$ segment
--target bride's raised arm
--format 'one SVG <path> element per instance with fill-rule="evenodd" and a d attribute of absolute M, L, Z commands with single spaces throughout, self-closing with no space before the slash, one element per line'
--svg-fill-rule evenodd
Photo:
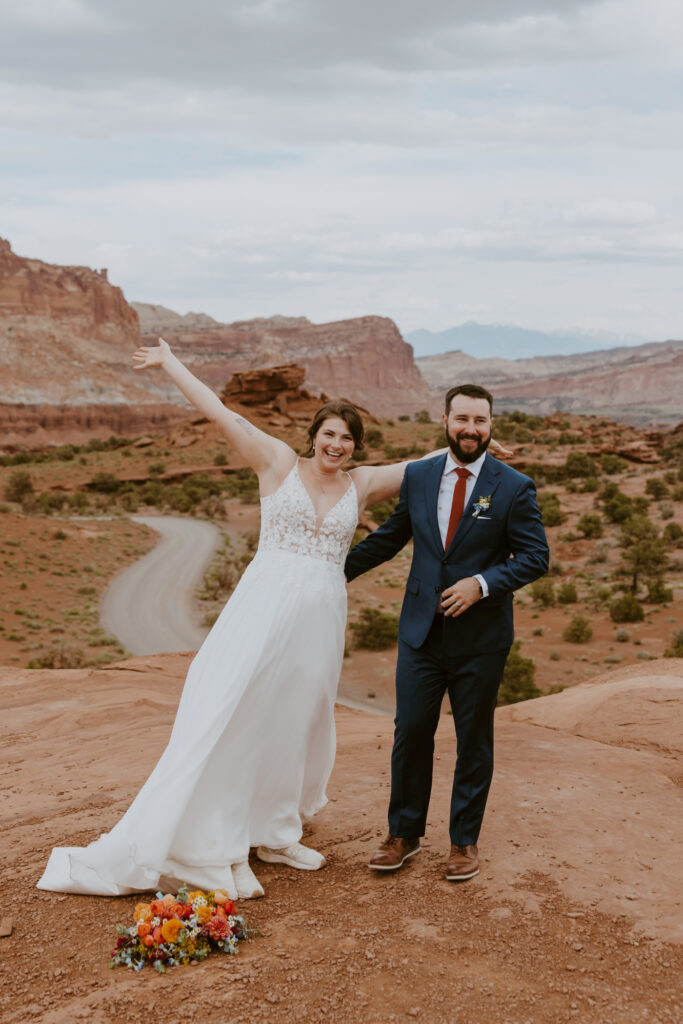
<path fill-rule="evenodd" d="M 195 376 L 172 352 L 170 346 L 163 338 L 159 338 L 159 345 L 152 347 L 141 347 L 132 355 L 134 369 L 162 368 L 179 389 L 197 410 L 218 425 L 228 442 L 256 473 L 260 478 L 272 472 L 276 478 L 289 469 L 295 456 L 291 448 L 282 441 L 269 435 L 241 416 L 226 407 L 212 390 Z"/>

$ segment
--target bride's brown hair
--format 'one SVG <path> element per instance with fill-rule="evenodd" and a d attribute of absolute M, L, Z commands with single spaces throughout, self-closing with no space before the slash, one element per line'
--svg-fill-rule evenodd
<path fill-rule="evenodd" d="M 354 453 L 364 449 L 364 426 L 358 410 L 351 403 L 340 401 L 330 401 L 317 410 L 307 432 L 309 443 L 309 447 L 304 455 L 309 456 L 313 454 L 315 438 L 325 420 L 334 417 L 342 419 L 347 425 L 354 441 L 355 446 Z"/>

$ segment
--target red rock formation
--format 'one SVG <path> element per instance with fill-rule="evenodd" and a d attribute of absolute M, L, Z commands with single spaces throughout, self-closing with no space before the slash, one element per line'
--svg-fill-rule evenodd
<path fill-rule="evenodd" d="M 429 396 L 427 388 L 415 365 L 411 346 L 404 342 L 395 324 L 387 317 L 369 316 L 317 325 L 303 318 L 274 317 L 192 330 L 168 331 L 165 336 L 179 356 L 217 390 L 232 373 L 296 362 L 306 369 L 306 388 L 315 392 L 323 391 L 333 396 L 341 396 L 385 416 L 412 413 L 428 405 Z"/>
<path fill-rule="evenodd" d="M 234 374 L 221 394 L 221 399 L 228 405 L 235 400 L 246 406 L 257 406 L 277 401 L 278 407 L 283 412 L 288 399 L 299 397 L 306 373 L 304 368 L 295 364 L 284 364 L 286 365 Z"/>
<path fill-rule="evenodd" d="M 42 405 L 0 404 L 0 449 L 7 451 L 17 448 L 39 449 L 58 444 L 81 444 L 92 438 L 106 439 L 113 435 L 121 437 L 136 437 L 144 433 L 158 434 L 188 420 L 195 414 L 193 410 L 168 403 L 162 404 L 147 403 L 134 406 L 97 404 L 56 406 Z"/>

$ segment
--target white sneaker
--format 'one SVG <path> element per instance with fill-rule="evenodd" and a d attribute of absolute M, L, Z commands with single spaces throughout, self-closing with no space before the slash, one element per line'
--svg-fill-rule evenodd
<path fill-rule="evenodd" d="M 231 869 L 235 886 L 237 890 L 237 898 L 242 899 L 249 899 L 258 898 L 264 896 L 264 890 L 255 876 L 250 867 L 247 860 L 232 865 Z"/>
<path fill-rule="evenodd" d="M 271 863 L 282 863 L 296 869 L 307 870 L 317 870 L 325 866 L 326 861 L 323 855 L 312 849 L 308 848 L 297 842 L 286 847 L 277 849 L 271 849 L 260 845 L 257 849 L 257 855 L 260 860 Z"/>

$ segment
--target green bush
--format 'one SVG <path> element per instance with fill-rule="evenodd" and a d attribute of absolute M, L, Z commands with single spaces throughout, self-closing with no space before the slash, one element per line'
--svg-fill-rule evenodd
<path fill-rule="evenodd" d="M 96 474 L 87 485 L 90 489 L 99 493 L 110 494 L 116 493 L 121 487 L 122 483 L 117 477 L 110 473 L 102 471 Z"/>
<path fill-rule="evenodd" d="M 617 523 L 625 523 L 632 515 L 641 515 L 646 512 L 648 505 L 647 499 L 642 496 L 633 499 L 624 494 L 615 483 L 610 482 L 605 485 L 600 495 L 605 514 L 610 521 Z"/>
<path fill-rule="evenodd" d="M 498 706 L 510 704 L 541 696 L 541 692 L 535 684 L 535 665 L 533 659 L 523 657 L 520 653 L 520 641 L 515 641 L 510 650 L 506 663 L 497 701 Z"/>
<path fill-rule="evenodd" d="M 619 623 L 643 621 L 644 617 L 644 611 L 641 605 L 633 594 L 626 594 L 612 601 L 609 607 L 609 614 L 613 622 Z"/>
<path fill-rule="evenodd" d="M 560 585 L 557 592 L 557 597 L 558 603 L 562 605 L 574 603 L 578 600 L 578 596 L 576 587 L 571 581 Z"/>
<path fill-rule="evenodd" d="M 222 452 L 218 452 L 215 457 L 213 461 L 214 465 L 220 467 L 227 466 L 228 462 L 227 456 Z"/>
<path fill-rule="evenodd" d="M 679 629 L 674 633 L 671 647 L 665 650 L 664 657 L 672 657 L 683 658 L 683 630 Z"/>
<path fill-rule="evenodd" d="M 598 491 L 600 486 L 599 481 L 597 477 L 592 476 L 585 478 L 581 491 L 583 493 L 594 493 Z"/>
<path fill-rule="evenodd" d="M 593 630 L 589 620 L 585 617 L 580 615 L 574 615 L 571 621 L 562 633 L 562 637 L 565 641 L 573 643 L 586 643 L 593 637 Z"/>
<path fill-rule="evenodd" d="M 417 423 L 428 424 L 432 422 L 432 420 L 429 411 L 425 409 L 422 409 L 415 414 L 414 419 Z"/>
<path fill-rule="evenodd" d="M 667 587 L 662 579 L 655 579 L 648 582 L 648 589 L 645 601 L 652 604 L 665 604 L 673 601 L 673 590 Z"/>
<path fill-rule="evenodd" d="M 554 586 L 551 579 L 547 576 L 543 576 L 532 583 L 530 589 L 533 600 L 542 607 L 548 607 L 554 605 L 556 600 Z"/>
<path fill-rule="evenodd" d="M 592 514 L 587 513 L 581 516 L 577 524 L 577 529 L 588 539 L 594 539 L 602 537 L 603 531 L 602 518 L 598 513 Z"/>
<path fill-rule="evenodd" d="M 386 613 L 366 606 L 360 609 L 359 616 L 359 621 L 349 624 L 355 635 L 355 643 L 358 648 L 377 650 L 385 649 L 396 643 L 398 636 L 398 617 L 390 613 Z"/>
<path fill-rule="evenodd" d="M 365 442 L 372 447 L 378 447 L 382 445 L 384 441 L 384 436 L 382 431 L 375 427 L 367 429 L 365 436 Z"/>
<path fill-rule="evenodd" d="M 596 466 L 593 460 L 584 452 L 571 452 L 567 457 L 564 467 L 564 471 L 567 477 L 571 478 L 580 477 L 594 477 L 596 474 Z"/>
<path fill-rule="evenodd" d="M 30 474 L 26 471 L 21 470 L 11 473 L 4 489 L 4 496 L 7 501 L 20 502 L 26 497 L 34 494 L 34 486 Z"/>
<path fill-rule="evenodd" d="M 615 454 L 606 453 L 600 456 L 600 463 L 602 471 L 608 475 L 613 475 L 624 471 L 628 466 L 627 461 Z"/>
<path fill-rule="evenodd" d="M 539 492 L 537 498 L 544 526 L 549 527 L 559 525 L 565 522 L 567 517 L 561 508 L 558 496 L 555 492 L 547 491 Z"/>
<path fill-rule="evenodd" d="M 683 528 L 678 523 L 672 522 L 666 525 L 663 531 L 663 538 L 668 543 L 677 545 L 683 536 Z"/>
<path fill-rule="evenodd" d="M 646 481 L 645 489 L 646 493 L 653 497 L 655 500 L 659 501 L 669 496 L 669 491 L 663 479 L 659 477 L 652 477 Z"/>

